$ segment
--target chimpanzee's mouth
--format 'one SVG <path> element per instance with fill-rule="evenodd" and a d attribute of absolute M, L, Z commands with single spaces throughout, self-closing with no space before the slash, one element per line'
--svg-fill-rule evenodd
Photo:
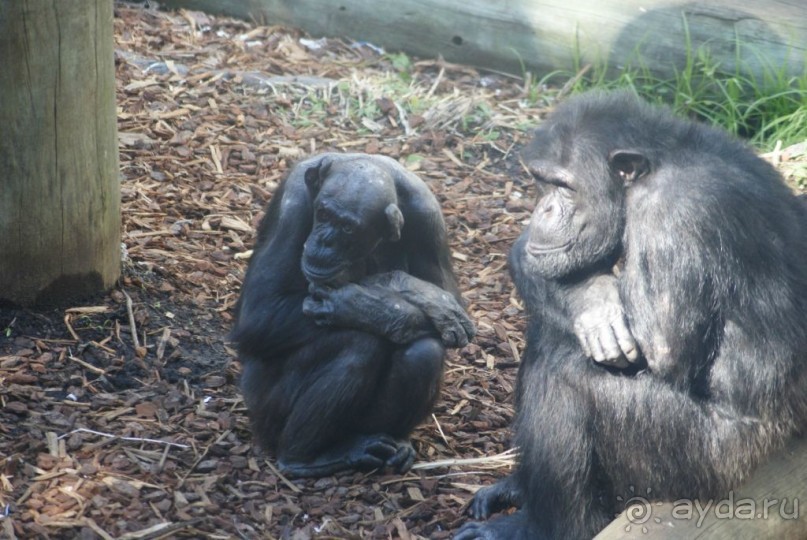
<path fill-rule="evenodd" d="M 309 282 L 320 284 L 324 284 L 337 281 L 345 269 L 345 265 L 340 265 L 334 268 L 320 268 L 304 262 L 302 265 L 302 270 L 304 275 Z"/>
<path fill-rule="evenodd" d="M 539 245 L 528 241 L 525 248 L 528 254 L 534 256 L 540 256 L 544 255 L 568 250 L 571 246 L 572 242 L 567 242 L 560 245 Z"/>

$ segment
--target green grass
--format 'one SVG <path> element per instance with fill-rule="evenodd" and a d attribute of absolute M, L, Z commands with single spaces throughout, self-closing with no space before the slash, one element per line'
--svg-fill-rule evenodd
<path fill-rule="evenodd" d="M 570 71 L 556 71 L 532 85 L 527 77 L 527 99 L 537 99 L 539 95 L 533 89 L 549 86 L 563 86 L 562 93 L 579 93 L 593 88 L 606 89 L 627 88 L 651 102 L 667 104 L 679 114 L 703 120 L 723 127 L 733 134 L 746 138 L 759 149 L 770 150 L 779 140 L 785 146 L 807 140 L 807 69 L 797 76 L 789 76 L 785 69 L 762 61 L 762 73 L 755 75 L 745 68 L 743 59 L 755 53 L 737 42 L 735 68 L 728 73 L 711 54 L 707 45 L 693 50 L 687 45 L 685 62 L 671 76 L 664 78 L 651 71 L 638 51 L 624 69 L 617 71 L 604 64 L 583 66 L 578 60 Z"/>
<path fill-rule="evenodd" d="M 520 106 L 503 105 L 491 99 L 484 88 L 463 87 L 461 91 L 446 84 L 438 89 L 437 80 L 420 78 L 416 63 L 404 53 L 387 53 L 378 69 L 359 70 L 325 87 L 288 86 L 278 89 L 271 97 L 290 112 L 288 122 L 296 128 L 353 129 L 360 136 L 378 133 L 393 123 L 409 134 L 408 119 L 418 117 L 417 130 L 450 130 L 472 135 L 477 142 L 494 143 L 507 130 L 527 131 L 535 127 L 535 104 L 541 110 L 565 96 L 595 88 L 604 89 L 627 88 L 651 102 L 668 104 L 677 114 L 710 122 L 748 140 L 762 151 L 772 150 L 778 142 L 785 147 L 807 140 L 807 70 L 793 77 L 782 67 L 766 63 L 749 47 L 743 47 L 738 43 L 735 49 L 734 67 L 730 70 L 721 65 L 706 46 L 695 48 L 685 44 L 684 62 L 669 76 L 663 77 L 651 69 L 641 55 L 639 45 L 626 68 L 616 70 L 604 63 L 583 66 L 579 47 L 576 55 L 577 61 L 567 70 L 556 71 L 538 79 L 528 72 L 522 60 L 523 96 Z M 765 66 L 754 75 L 743 66 L 749 59 Z"/>
<path fill-rule="evenodd" d="M 450 87 L 437 91 L 435 83 L 419 80 L 413 61 L 404 53 L 385 54 L 386 68 L 357 70 L 348 77 L 344 77 L 325 87 L 308 87 L 304 85 L 291 85 L 280 87 L 270 94 L 270 100 L 276 100 L 279 108 L 287 111 L 287 120 L 291 126 L 302 129 L 313 128 L 329 129 L 335 126 L 354 130 L 360 137 L 382 131 L 389 123 L 388 118 L 408 134 L 414 130 L 401 126 L 417 115 L 420 129 L 459 129 L 464 132 L 481 131 L 481 135 L 486 141 L 496 140 L 499 136 L 491 121 L 494 112 L 486 100 L 487 95 L 483 89 L 472 92 L 461 92 Z"/>

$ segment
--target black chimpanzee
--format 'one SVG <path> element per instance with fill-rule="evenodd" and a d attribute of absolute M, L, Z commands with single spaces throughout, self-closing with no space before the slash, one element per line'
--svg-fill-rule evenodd
<path fill-rule="evenodd" d="M 322 154 L 299 163 L 276 191 L 258 230 L 258 238 L 237 305 L 237 322 L 233 332 L 243 367 L 242 389 L 258 442 L 277 453 L 283 471 L 290 476 L 323 476 L 348 468 L 365 469 L 389 467 L 402 472 L 411 466 L 415 454 L 407 438 L 415 426 L 427 416 L 439 392 L 445 349 L 464 346 L 475 332 L 462 306 L 451 264 L 445 226 L 437 200 L 422 180 L 389 158 L 359 154 Z"/>
<path fill-rule="evenodd" d="M 530 317 L 517 392 L 516 442 L 520 449 L 520 464 L 514 475 L 477 493 L 470 510 L 479 519 L 510 505 L 522 506 L 514 514 L 485 523 L 466 523 L 455 539 L 590 539 L 621 509 L 619 501 L 633 489 L 659 500 L 724 497 L 768 454 L 807 426 L 807 212 L 772 167 L 739 142 L 713 128 L 675 118 L 668 110 L 651 107 L 627 93 L 590 93 L 563 103 L 542 125 L 523 155 L 538 184 L 538 201 L 529 225 L 510 252 L 511 273 Z"/>

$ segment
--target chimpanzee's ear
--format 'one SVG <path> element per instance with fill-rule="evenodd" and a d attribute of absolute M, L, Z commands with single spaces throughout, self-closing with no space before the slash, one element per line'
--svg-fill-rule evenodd
<path fill-rule="evenodd" d="M 332 164 L 331 158 L 324 157 L 317 163 L 306 170 L 304 174 L 304 179 L 307 187 L 312 197 L 315 197 L 318 193 L 327 174 Z"/>
<path fill-rule="evenodd" d="M 631 150 L 616 150 L 609 153 L 608 162 L 610 170 L 621 178 L 626 185 L 634 182 L 643 176 L 650 172 L 650 163 L 646 156 L 639 151 Z"/>
<path fill-rule="evenodd" d="M 396 204 L 390 204 L 385 208 L 385 212 L 389 226 L 388 231 L 387 240 L 393 242 L 400 240 L 401 236 L 401 231 L 404 224 L 404 218 L 402 213 Z"/>

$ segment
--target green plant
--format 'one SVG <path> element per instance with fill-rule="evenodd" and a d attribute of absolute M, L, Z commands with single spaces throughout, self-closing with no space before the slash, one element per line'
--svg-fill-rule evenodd
<path fill-rule="evenodd" d="M 771 149 L 779 140 L 785 146 L 807 140 L 807 70 L 796 76 L 790 75 L 786 66 L 775 65 L 751 47 L 744 46 L 739 39 L 735 39 L 735 64 L 732 70 L 724 68 L 712 55 L 709 42 L 693 49 L 689 36 L 688 28 L 684 19 L 685 41 L 685 56 L 683 64 L 667 77 L 661 77 L 649 69 L 647 59 L 642 56 L 640 43 L 623 69 L 610 69 L 606 61 L 584 66 L 581 60 L 582 54 L 577 46 L 571 72 L 553 72 L 542 79 L 542 83 L 555 82 L 564 76 L 566 80 L 560 93 L 577 93 L 594 88 L 607 89 L 627 88 L 651 102 L 667 104 L 679 114 L 700 119 L 723 127 L 733 134 L 749 139 L 751 143 L 762 149 Z M 748 64 L 753 58 L 760 67 L 755 74 Z"/>
<path fill-rule="evenodd" d="M 390 61 L 393 67 L 401 79 L 407 82 L 412 81 L 412 60 L 404 53 L 388 53 L 386 56 Z"/>
<path fill-rule="evenodd" d="M 13 328 L 18 318 L 14 317 L 3 330 L 3 333 L 7 339 L 13 335 Z"/>

